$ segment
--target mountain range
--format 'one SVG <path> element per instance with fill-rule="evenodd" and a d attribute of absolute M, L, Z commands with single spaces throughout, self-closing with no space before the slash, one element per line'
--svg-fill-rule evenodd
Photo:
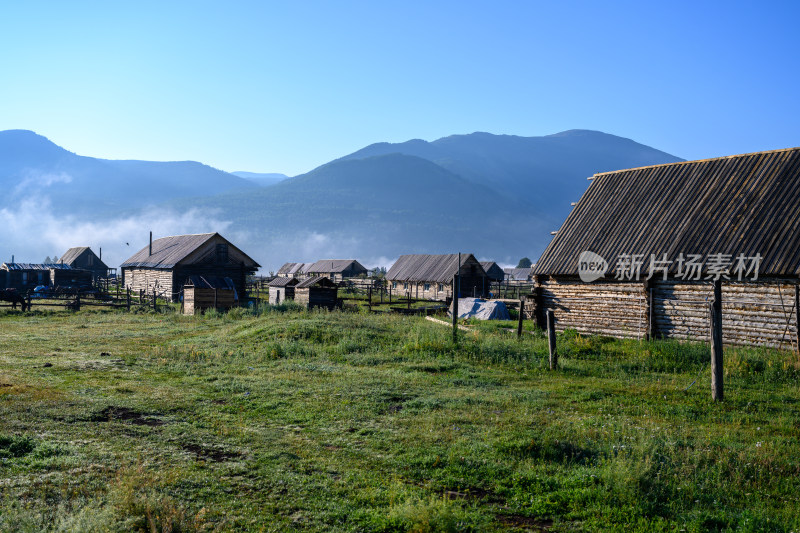
<path fill-rule="evenodd" d="M 0 187 L 7 193 L 0 196 L 0 222 L 19 218 L 20 204 L 37 197 L 55 220 L 65 220 L 61 227 L 87 220 L 102 226 L 89 226 L 80 237 L 92 242 L 91 227 L 100 227 L 99 238 L 110 243 L 73 242 L 68 245 L 102 245 L 124 261 L 128 248 L 114 249 L 133 238 L 137 245 L 150 229 L 157 236 L 180 231 L 190 233 L 219 229 L 270 271 L 286 261 L 308 261 L 326 257 L 356 257 L 365 263 L 383 264 L 403 253 L 448 253 L 456 250 L 471 251 L 479 257 L 512 264 L 525 255 L 536 259 L 570 210 L 570 202 L 578 200 L 588 185 L 587 177 L 602 171 L 679 161 L 677 157 L 621 137 L 588 130 L 573 130 L 537 138 L 481 133 L 450 136 L 431 142 L 416 139 L 401 143 L 375 143 L 296 177 L 246 172 L 227 173 L 196 162 L 115 161 L 79 156 L 28 130 L 0 131 Z M 19 248 L 23 235 L 0 236 L 0 254 L 7 255 L 6 246 Z M 48 236 L 46 231 L 37 237 L 56 246 L 67 242 L 69 235 Z M 107 230 L 122 218 L 127 221 L 118 233 Z"/>

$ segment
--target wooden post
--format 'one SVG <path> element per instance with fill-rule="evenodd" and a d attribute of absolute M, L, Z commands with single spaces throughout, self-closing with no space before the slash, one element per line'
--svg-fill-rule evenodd
<path fill-rule="evenodd" d="M 216 288 L 214 288 L 214 307 L 215 311 L 217 309 L 218 301 L 218 289 Z"/>
<path fill-rule="evenodd" d="M 718 279 L 713 282 L 714 287 L 713 292 L 714 298 L 711 304 L 711 376 L 712 398 L 715 401 L 723 401 L 723 356 L 722 333 L 722 311 L 721 280 Z"/>
<path fill-rule="evenodd" d="M 519 315 L 517 331 L 517 337 L 521 339 L 523 328 L 523 323 L 524 309 L 525 303 L 523 298 L 520 298 L 520 302 Z"/>
<path fill-rule="evenodd" d="M 153 291 L 153 309 L 154 311 L 157 310 L 156 295 L 156 290 L 154 286 Z"/>
<path fill-rule="evenodd" d="M 555 322 L 553 310 L 547 310 L 546 315 L 549 352 L 549 359 L 550 369 L 553 370 L 557 368 L 558 362 L 555 327 L 554 322 Z"/>
<path fill-rule="evenodd" d="M 131 289 L 129 288 L 127 288 L 127 310 L 130 311 L 131 305 Z"/>
<path fill-rule="evenodd" d="M 80 293 L 79 289 L 76 293 L 75 310 L 78 311 L 80 310 Z"/>
<path fill-rule="evenodd" d="M 27 311 L 31 311 L 31 295 L 29 290 L 26 297 L 27 303 Z M 16 304 L 16 302 L 14 305 L 15 308 Z"/>
<path fill-rule="evenodd" d="M 457 334 L 458 330 L 458 326 L 457 322 L 458 318 L 458 275 L 456 274 L 453 279 L 453 296 L 452 301 L 453 309 L 452 314 L 453 336 L 453 342 L 457 343 L 458 338 Z"/>

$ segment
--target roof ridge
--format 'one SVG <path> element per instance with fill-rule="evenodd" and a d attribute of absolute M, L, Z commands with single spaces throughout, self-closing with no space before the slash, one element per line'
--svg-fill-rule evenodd
<path fill-rule="evenodd" d="M 788 152 L 796 150 L 800 150 L 800 147 L 792 147 L 788 148 L 778 149 L 771 150 L 745 153 L 701 159 L 681 161 L 676 162 L 650 165 L 641 166 L 596 173 L 591 178 L 633 170 L 639 170 L 658 167 L 665 167 L 675 165 L 681 165 L 698 163 L 729 159 L 758 155 L 763 155 L 784 152 Z"/>

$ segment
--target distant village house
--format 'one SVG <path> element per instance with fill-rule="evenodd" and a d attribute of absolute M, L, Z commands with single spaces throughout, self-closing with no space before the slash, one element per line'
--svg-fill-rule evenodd
<path fill-rule="evenodd" d="M 246 294 L 246 280 L 248 275 L 254 274 L 260 265 L 229 241 L 217 233 L 200 234 L 171 236 L 156 239 L 129 258 L 121 266 L 123 285 L 135 291 L 142 290 L 149 294 L 154 291 L 162 297 L 180 302 L 183 287 L 192 276 L 231 278 L 240 298 Z"/>
<path fill-rule="evenodd" d="M 385 275 L 393 294 L 401 295 L 405 294 L 414 298 L 445 301 L 453 296 L 453 279 L 457 272 L 460 276 L 460 297 L 483 297 L 488 296 L 490 281 L 480 262 L 471 254 L 461 254 L 461 262 L 459 266 L 458 254 L 431 255 L 427 254 L 411 254 L 400 256 Z"/>

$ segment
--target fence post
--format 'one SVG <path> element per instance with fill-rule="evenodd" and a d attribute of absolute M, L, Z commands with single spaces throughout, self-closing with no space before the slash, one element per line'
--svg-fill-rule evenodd
<path fill-rule="evenodd" d="M 216 288 L 214 288 L 214 308 L 216 311 L 218 304 L 218 289 Z"/>
<path fill-rule="evenodd" d="M 153 310 L 155 311 L 157 310 L 156 303 L 157 302 L 156 298 L 156 290 L 154 286 L 153 291 Z"/>
<path fill-rule="evenodd" d="M 80 293 L 79 289 L 76 293 L 75 310 L 78 311 L 80 310 Z"/>
<path fill-rule="evenodd" d="M 130 311 L 131 305 L 131 289 L 129 288 L 127 288 L 127 311 Z"/>
<path fill-rule="evenodd" d="M 549 352 L 549 359 L 550 369 L 552 370 L 556 369 L 558 365 L 558 361 L 556 341 L 556 335 L 554 322 L 555 322 L 553 310 L 546 310 L 547 331 Z"/>
<path fill-rule="evenodd" d="M 723 401 L 723 356 L 722 333 L 722 311 L 721 280 L 718 279 L 713 281 L 713 293 L 714 297 L 711 306 L 711 376 L 712 398 L 715 401 Z"/>
<path fill-rule="evenodd" d="M 458 330 L 457 326 L 458 314 L 458 289 L 457 285 L 458 281 L 458 274 L 455 274 L 453 280 L 453 296 L 452 300 L 453 308 L 452 316 L 453 338 L 453 342 L 457 344 L 458 336 Z"/>
<path fill-rule="evenodd" d="M 517 337 L 521 339 L 523 328 L 523 320 L 525 303 L 524 298 L 520 298 L 520 302 L 519 315 L 517 331 Z"/>

